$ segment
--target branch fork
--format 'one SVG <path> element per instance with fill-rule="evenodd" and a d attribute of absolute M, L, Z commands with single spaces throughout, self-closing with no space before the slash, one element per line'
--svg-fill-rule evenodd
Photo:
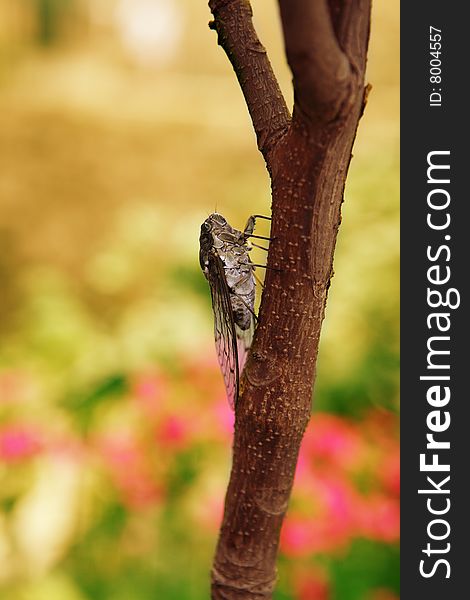
<path fill-rule="evenodd" d="M 212 599 L 217 600 L 266 600 L 271 598 L 276 577 L 276 560 L 280 531 L 290 495 L 301 441 L 310 416 L 311 398 L 320 333 L 333 266 L 333 255 L 340 220 L 344 186 L 358 123 L 364 107 L 368 88 L 363 89 L 370 20 L 370 0 L 278 0 L 287 58 L 293 76 L 294 104 L 291 116 L 266 53 L 253 26 L 249 0 L 209 0 L 214 20 L 208 25 L 218 33 L 218 42 L 227 54 L 237 77 L 251 117 L 259 149 L 265 159 L 272 185 L 272 224 L 270 236 L 277 241 L 269 247 L 268 263 L 257 328 L 251 352 L 241 378 L 241 392 L 236 411 L 232 470 L 225 502 L 225 510 L 212 572 Z"/>

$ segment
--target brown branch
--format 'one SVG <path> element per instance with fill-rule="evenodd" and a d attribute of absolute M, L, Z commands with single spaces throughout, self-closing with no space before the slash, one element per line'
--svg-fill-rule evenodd
<path fill-rule="evenodd" d="M 352 65 L 354 70 L 360 74 L 364 72 L 365 68 L 370 26 L 370 0 L 328 0 L 332 22 L 337 39 L 342 49 L 348 57 Z"/>
<path fill-rule="evenodd" d="M 248 50 L 255 36 L 248 3 L 243 0 L 214 0 L 210 3 L 215 15 L 220 40 L 233 64 L 246 98 L 261 150 L 267 159 L 272 181 L 272 238 L 268 258 L 270 269 L 267 274 L 253 346 L 241 378 L 240 397 L 237 404 L 231 476 L 225 502 L 225 509 L 212 574 L 212 599 L 217 600 L 266 600 L 272 597 L 276 576 L 275 566 L 281 527 L 290 496 L 300 444 L 310 416 L 312 391 L 321 328 L 332 271 L 334 249 L 340 221 L 344 187 L 357 127 L 365 102 L 363 82 L 369 27 L 370 0 L 313 0 L 280 0 L 286 49 L 293 74 L 296 96 L 293 121 L 290 126 L 286 107 L 264 52 L 259 55 Z M 253 70 L 254 55 L 260 61 Z M 268 105 L 274 106 L 274 120 Z"/>
<path fill-rule="evenodd" d="M 210 0 L 209 5 L 215 20 L 210 23 L 210 27 L 218 32 L 218 43 L 225 51 L 233 67 L 244 95 L 257 137 L 258 147 L 270 168 L 269 156 L 276 143 L 286 132 L 290 123 L 290 115 L 265 50 L 258 38 L 252 22 L 252 10 L 248 0 Z"/>
<path fill-rule="evenodd" d="M 352 73 L 349 60 L 340 47 L 334 31 L 327 0 L 279 0 L 287 60 L 292 71 L 296 106 L 312 121 L 331 121 L 339 116 L 343 107 L 351 94 L 352 80 Z"/>

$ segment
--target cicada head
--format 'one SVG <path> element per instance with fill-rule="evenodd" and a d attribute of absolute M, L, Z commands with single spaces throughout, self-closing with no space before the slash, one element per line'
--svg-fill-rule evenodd
<path fill-rule="evenodd" d="M 213 213 L 202 223 L 199 241 L 200 241 L 200 251 L 199 256 L 201 269 L 206 273 L 208 262 L 208 257 L 209 253 L 213 248 L 215 244 L 214 234 L 215 234 L 225 227 L 227 227 L 227 222 L 225 218 L 218 213 Z"/>

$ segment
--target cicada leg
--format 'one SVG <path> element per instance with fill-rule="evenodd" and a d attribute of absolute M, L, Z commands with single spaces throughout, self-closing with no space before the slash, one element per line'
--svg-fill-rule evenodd
<path fill-rule="evenodd" d="M 259 249 L 266 250 L 264 251 L 269 251 L 269 249 L 265 247 L 264 247 L 252 242 L 250 242 L 250 245 Z M 249 249 L 251 249 L 250 247 Z"/>
<path fill-rule="evenodd" d="M 268 265 L 263 265 L 252 263 L 251 264 L 252 267 L 257 267 L 272 271 L 281 272 L 282 270 L 278 268 L 272 267 L 266 266 Z"/>
<path fill-rule="evenodd" d="M 273 238 L 264 236 L 255 235 L 253 232 L 255 228 L 256 223 L 256 219 L 261 218 L 267 220 L 271 220 L 271 217 L 260 215 L 251 215 L 248 219 L 244 231 L 244 235 L 246 239 L 251 238 L 261 239 L 263 240 L 272 241 Z"/>

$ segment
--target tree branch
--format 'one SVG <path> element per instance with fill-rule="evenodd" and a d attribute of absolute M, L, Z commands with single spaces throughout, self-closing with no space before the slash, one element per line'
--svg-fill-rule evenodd
<path fill-rule="evenodd" d="M 336 36 L 342 49 L 348 57 L 355 71 L 364 73 L 365 67 L 370 26 L 370 18 L 371 0 L 328 0 L 331 17 Z"/>
<path fill-rule="evenodd" d="M 257 138 L 258 147 L 270 168 L 269 156 L 276 143 L 286 132 L 290 123 L 290 115 L 281 91 L 264 48 L 258 38 L 252 22 L 252 10 L 248 0 L 210 0 L 209 5 L 215 20 L 210 23 L 210 27 L 218 32 L 218 43 L 225 51 L 232 65 L 242 89 L 253 124 Z"/>
<path fill-rule="evenodd" d="M 351 92 L 352 76 L 349 60 L 340 47 L 334 31 L 327 0 L 279 0 L 279 4 L 284 35 L 286 56 L 292 72 L 296 107 L 312 121 L 331 121 L 338 117 Z"/>
<path fill-rule="evenodd" d="M 355 135 L 365 100 L 363 84 L 368 37 L 370 0 L 296 0 L 279 0 L 287 55 L 293 73 L 295 93 L 294 116 L 291 125 L 286 107 L 264 51 L 258 52 L 259 44 L 251 22 L 251 11 L 247 0 L 211 0 L 219 38 L 233 65 L 243 89 L 258 138 L 258 144 L 267 161 L 272 183 L 272 222 L 268 266 L 255 337 L 240 383 L 240 396 L 237 403 L 231 475 L 226 497 L 224 515 L 212 571 L 212 600 L 269 600 L 277 578 L 275 566 L 281 528 L 291 492 L 300 444 L 309 419 L 319 340 L 331 276 L 336 237 L 341 219 L 341 203 Z"/>

